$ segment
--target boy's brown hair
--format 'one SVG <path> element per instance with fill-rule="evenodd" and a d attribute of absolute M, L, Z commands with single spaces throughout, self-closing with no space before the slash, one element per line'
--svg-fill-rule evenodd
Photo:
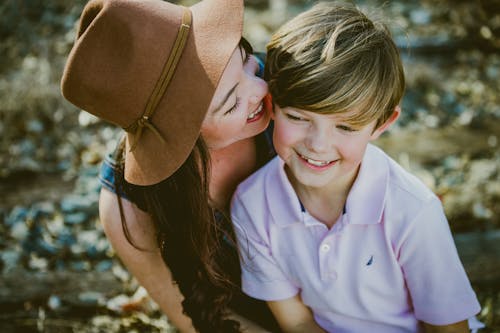
<path fill-rule="evenodd" d="M 325 2 L 316 5 L 307 11 L 297 16 L 281 27 L 272 37 L 267 47 L 267 55 L 265 75 L 274 103 L 281 107 L 292 107 L 325 114 L 338 114 L 355 111 L 345 120 L 354 126 L 363 126 L 377 119 L 377 127 L 386 121 L 402 98 L 405 86 L 404 71 L 398 50 L 387 27 L 381 22 L 371 20 L 352 4 Z"/>

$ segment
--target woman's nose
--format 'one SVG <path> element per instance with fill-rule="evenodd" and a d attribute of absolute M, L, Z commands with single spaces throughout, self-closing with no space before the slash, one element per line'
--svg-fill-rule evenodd
<path fill-rule="evenodd" d="M 259 96 L 255 95 L 254 95 L 250 97 L 250 101 L 252 104 L 256 104 L 260 102 L 262 98 L 259 97 L 260 95 Z"/>
<path fill-rule="evenodd" d="M 259 66 L 258 61 L 254 56 L 250 56 L 244 66 L 244 81 L 243 88 L 248 97 L 249 102 L 253 105 L 259 104 L 268 92 L 268 87 L 266 82 L 256 74 L 259 72 Z"/>
<path fill-rule="evenodd" d="M 264 97 L 268 92 L 268 86 L 266 82 L 262 79 L 254 75 L 248 75 L 245 86 L 246 91 L 249 95 L 249 101 L 253 104 L 257 104 L 261 102 Z"/>
<path fill-rule="evenodd" d="M 263 79 L 256 77 L 253 81 L 252 89 L 252 93 L 250 99 L 250 100 L 253 104 L 257 104 L 261 102 L 263 98 L 267 95 L 268 91 L 268 87 L 267 82 L 266 83 Z"/>

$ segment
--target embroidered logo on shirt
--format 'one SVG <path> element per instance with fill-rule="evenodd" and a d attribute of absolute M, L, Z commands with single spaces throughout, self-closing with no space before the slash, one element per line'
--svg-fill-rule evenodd
<path fill-rule="evenodd" d="M 372 265 L 373 261 L 373 255 L 372 255 L 366 264 L 366 266 L 368 266 Z"/>

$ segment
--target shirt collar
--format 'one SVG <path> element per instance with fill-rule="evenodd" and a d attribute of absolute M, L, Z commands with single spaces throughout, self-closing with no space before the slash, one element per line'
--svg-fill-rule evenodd
<path fill-rule="evenodd" d="M 366 150 L 356 179 L 348 195 L 345 207 L 346 213 L 344 216 L 347 224 L 375 224 L 381 221 L 384 207 L 389 177 L 389 166 L 386 158 L 379 148 L 369 144 Z M 277 156 L 269 163 L 273 164 L 266 176 L 265 186 L 266 200 L 275 224 L 281 227 L 290 226 L 299 223 L 304 223 L 304 214 L 302 213 L 300 201 L 293 188 L 284 170 L 284 163 L 282 159 Z"/>
<path fill-rule="evenodd" d="M 381 223 L 383 212 L 389 180 L 389 166 L 388 161 L 384 154 L 379 148 L 369 144 L 366 150 L 356 179 L 348 195 L 346 203 L 346 215 L 348 224 L 372 224 Z"/>
<path fill-rule="evenodd" d="M 271 162 L 270 172 L 266 176 L 265 186 L 266 200 L 274 222 L 277 226 L 284 227 L 303 222 L 303 216 L 299 199 L 289 181 L 284 169 L 284 161 L 277 155 Z"/>

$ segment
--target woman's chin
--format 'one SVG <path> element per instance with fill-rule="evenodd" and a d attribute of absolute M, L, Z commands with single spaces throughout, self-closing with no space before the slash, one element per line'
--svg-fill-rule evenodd
<path fill-rule="evenodd" d="M 268 126 L 271 118 L 270 115 L 270 111 L 266 110 L 265 110 L 258 120 L 247 123 L 246 127 L 250 129 L 248 137 L 252 137 L 257 135 L 263 132 Z"/>

